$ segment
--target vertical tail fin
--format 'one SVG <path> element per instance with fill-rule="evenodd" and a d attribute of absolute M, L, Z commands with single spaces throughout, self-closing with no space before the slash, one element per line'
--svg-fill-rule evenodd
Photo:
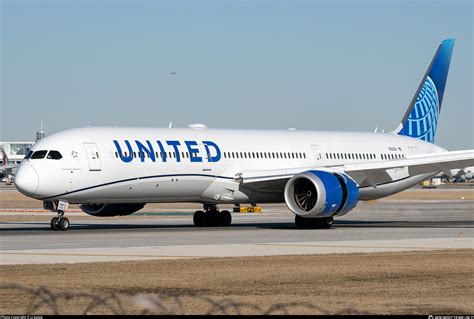
<path fill-rule="evenodd" d="M 404 116 L 399 127 L 393 132 L 398 134 L 420 139 L 434 143 L 435 136 L 444 93 L 448 73 L 453 49 L 455 41 L 454 39 L 448 39 L 443 41 L 438 48 Z"/>

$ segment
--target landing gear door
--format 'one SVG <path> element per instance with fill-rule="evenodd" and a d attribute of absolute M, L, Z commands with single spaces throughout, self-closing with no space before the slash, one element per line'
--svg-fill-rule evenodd
<path fill-rule="evenodd" d="M 83 143 L 87 155 L 89 166 L 89 171 L 101 171 L 101 163 L 98 149 L 96 144 L 94 143 Z"/>
<path fill-rule="evenodd" d="M 319 145 L 311 145 L 311 147 L 314 157 L 316 163 L 320 163 L 322 158 L 321 151 Z"/>

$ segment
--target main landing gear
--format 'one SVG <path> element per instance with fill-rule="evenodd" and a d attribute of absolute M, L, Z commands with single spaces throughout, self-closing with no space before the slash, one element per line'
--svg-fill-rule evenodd
<path fill-rule="evenodd" d="M 67 208 L 69 203 L 60 201 L 58 202 L 44 202 L 43 205 L 44 208 L 52 211 L 57 213 L 58 216 L 51 219 L 50 226 L 52 230 L 56 231 L 60 230 L 65 231 L 69 229 L 70 225 L 70 224 L 69 220 L 65 217 L 64 216 L 64 212 Z"/>
<path fill-rule="evenodd" d="M 203 210 L 199 210 L 194 213 L 193 220 L 195 226 L 200 227 L 211 227 L 222 226 L 226 227 L 231 225 L 232 219 L 230 212 L 226 210 L 219 211 L 216 205 L 204 204 L 203 206 Z"/>
<path fill-rule="evenodd" d="M 295 218 L 295 222 L 296 228 L 301 229 L 328 229 L 332 227 L 333 221 L 333 217 L 317 218 L 307 218 L 296 215 Z"/>

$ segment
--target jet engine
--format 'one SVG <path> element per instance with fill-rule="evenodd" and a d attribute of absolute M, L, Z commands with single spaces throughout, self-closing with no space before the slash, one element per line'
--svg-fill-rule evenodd
<path fill-rule="evenodd" d="M 93 216 L 104 217 L 118 216 L 129 215 L 143 208 L 146 204 L 83 204 L 79 206 L 81 210 L 88 214 Z"/>
<path fill-rule="evenodd" d="M 294 176 L 287 182 L 284 192 L 285 201 L 289 209 L 297 215 L 302 217 L 311 218 L 338 216 L 346 214 L 356 206 L 359 198 L 359 191 L 356 183 L 348 176 L 344 174 L 323 171 L 311 170 Z"/>

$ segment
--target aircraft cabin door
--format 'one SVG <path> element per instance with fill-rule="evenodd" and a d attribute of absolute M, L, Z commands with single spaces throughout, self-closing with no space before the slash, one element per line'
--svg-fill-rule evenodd
<path fill-rule="evenodd" d="M 96 144 L 94 143 L 83 143 L 87 155 L 89 166 L 89 171 L 101 171 L 101 163 L 98 149 Z"/>
<path fill-rule="evenodd" d="M 322 159 L 321 150 L 319 146 L 320 145 L 311 145 L 311 148 L 313 152 L 316 163 L 320 163 Z"/>

